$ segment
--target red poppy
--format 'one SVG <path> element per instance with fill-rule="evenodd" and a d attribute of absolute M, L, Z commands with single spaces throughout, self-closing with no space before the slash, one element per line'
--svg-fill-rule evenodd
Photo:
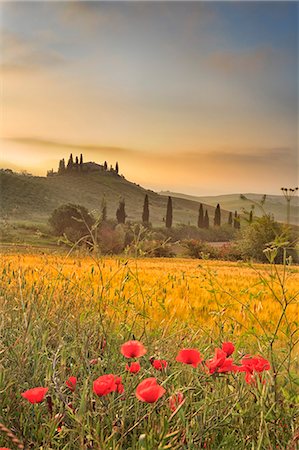
<path fill-rule="evenodd" d="M 210 374 L 216 373 L 214 372 L 220 373 L 239 370 L 238 369 L 238 367 L 233 364 L 233 359 L 231 358 L 227 358 L 227 354 L 222 350 L 218 348 L 216 348 L 214 357 L 206 362 L 206 366 L 208 367 Z"/>
<path fill-rule="evenodd" d="M 198 365 L 198 364 L 202 362 L 202 360 L 199 351 L 196 349 L 184 349 L 180 350 L 176 358 L 176 361 L 181 362 L 185 364 L 192 365 L 195 369 Z"/>
<path fill-rule="evenodd" d="M 165 390 L 162 386 L 158 385 L 156 378 L 151 377 L 144 380 L 137 386 L 136 393 L 136 397 L 141 401 L 148 403 L 152 403 L 156 402 L 159 398 L 163 396 L 166 391 Z"/>
<path fill-rule="evenodd" d="M 256 372 L 260 374 L 262 372 L 266 370 L 270 370 L 271 367 L 269 361 L 264 358 L 260 356 L 255 356 L 253 357 L 249 355 L 246 355 L 242 360 L 242 366 L 238 367 L 238 371 L 241 372 L 246 372 L 245 379 L 246 382 L 249 383 L 254 382 L 254 373 Z"/>
<path fill-rule="evenodd" d="M 76 386 L 77 382 L 77 378 L 74 376 L 72 376 L 67 379 L 65 383 L 69 389 L 73 392 L 75 391 Z"/>
<path fill-rule="evenodd" d="M 128 341 L 121 346 L 121 353 L 127 358 L 138 358 L 142 356 L 146 353 L 146 350 L 142 343 L 136 340 L 130 340 L 132 341 Z"/>
<path fill-rule="evenodd" d="M 161 371 L 166 368 L 168 364 L 166 360 L 153 360 L 151 363 L 153 367 L 157 370 Z"/>
<path fill-rule="evenodd" d="M 130 372 L 130 373 L 134 373 L 134 374 L 139 372 L 141 367 L 140 366 L 139 362 L 133 362 L 129 365 L 128 363 L 126 366 L 126 370 Z"/>
<path fill-rule="evenodd" d="M 116 392 L 121 393 L 125 392 L 124 391 L 124 386 L 123 386 L 121 377 L 116 377 L 115 379 L 116 387 L 117 385 Z"/>
<path fill-rule="evenodd" d="M 174 412 L 183 401 L 184 397 L 182 393 L 180 392 L 178 392 L 170 397 L 169 402 L 169 406 L 171 410 L 172 411 Z"/>
<path fill-rule="evenodd" d="M 26 399 L 31 403 L 33 404 L 42 402 L 43 401 L 45 396 L 48 391 L 48 388 L 41 387 L 37 387 L 28 390 L 22 393 L 21 394 L 22 397 Z"/>
<path fill-rule="evenodd" d="M 10 448 L 2 447 L 0 447 L 0 450 L 12 450 Z"/>
<path fill-rule="evenodd" d="M 121 378 L 116 376 L 113 374 L 108 374 L 98 377 L 93 383 L 93 390 L 96 395 L 100 396 L 104 396 L 110 393 L 115 391 L 120 393 L 124 391 L 123 386 L 121 383 Z"/>
<path fill-rule="evenodd" d="M 230 342 L 224 342 L 222 345 L 222 349 L 226 354 L 228 356 L 232 355 L 234 353 L 235 349 L 234 345 Z"/>

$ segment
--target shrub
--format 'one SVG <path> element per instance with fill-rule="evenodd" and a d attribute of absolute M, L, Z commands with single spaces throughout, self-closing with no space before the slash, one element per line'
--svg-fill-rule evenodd
<path fill-rule="evenodd" d="M 88 210 L 84 206 L 71 204 L 67 204 L 59 207 L 53 211 L 49 219 L 49 222 L 55 234 L 59 236 L 65 234 L 67 238 L 73 241 L 76 241 L 85 236 L 90 234 L 89 231 L 95 222 L 93 217 L 89 214 Z"/>
<path fill-rule="evenodd" d="M 199 259 L 203 259 L 206 255 L 210 259 L 217 259 L 218 257 L 218 253 L 217 248 L 214 247 L 202 241 L 192 239 L 190 240 L 185 240 L 182 242 L 183 246 L 187 249 L 187 254 L 193 258 Z"/>
<path fill-rule="evenodd" d="M 287 247 L 287 256 L 292 256 L 293 262 L 298 262 L 298 256 L 294 248 L 291 249 L 287 241 L 292 241 L 291 232 L 289 228 L 285 229 L 283 225 L 276 222 L 271 215 L 265 215 L 259 218 L 258 218 L 241 232 L 241 238 L 238 242 L 238 247 L 243 258 L 246 259 L 253 259 L 262 262 L 269 262 L 265 252 L 266 248 L 270 247 L 272 242 L 280 240 L 280 242 L 285 241 L 285 245 L 280 245 L 275 260 L 277 262 L 282 262 L 283 256 L 283 247 Z"/>

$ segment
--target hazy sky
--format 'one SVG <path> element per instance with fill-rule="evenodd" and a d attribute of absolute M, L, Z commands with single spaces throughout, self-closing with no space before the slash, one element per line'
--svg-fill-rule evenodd
<path fill-rule="evenodd" d="M 1 166 L 27 170 L 35 174 L 43 174 L 52 167 L 56 169 L 60 158 L 83 153 L 85 160 L 113 163 L 118 160 L 121 172 L 129 179 L 154 190 L 167 189 L 200 195 L 239 192 L 279 193 L 280 186 L 298 186 L 298 2 L 47 2 L 9 2 L 0 4 L 1 70 Z"/>

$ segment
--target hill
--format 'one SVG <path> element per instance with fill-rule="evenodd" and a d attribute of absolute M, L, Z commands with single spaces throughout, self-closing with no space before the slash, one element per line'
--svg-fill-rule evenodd
<path fill-rule="evenodd" d="M 138 185 L 127 180 L 123 177 L 111 172 L 100 171 L 92 171 L 88 173 L 75 173 L 42 177 L 16 173 L 9 170 L 0 170 L 0 188 L 1 196 L 0 213 L 2 217 L 12 221 L 30 221 L 36 223 L 47 223 L 48 217 L 54 209 L 63 204 L 69 203 L 82 204 L 91 211 L 99 214 L 102 198 L 106 197 L 108 218 L 114 218 L 120 197 L 125 199 L 126 206 L 127 220 L 140 222 L 145 194 L 149 195 L 150 211 L 150 220 L 154 227 L 164 226 L 163 218 L 166 214 L 167 198 L 152 191 L 147 190 Z M 191 199 L 178 198 L 173 198 L 173 223 L 196 225 L 198 214 L 198 201 Z M 214 207 L 205 205 L 209 212 L 210 220 L 214 217 Z M 223 210 L 223 220 L 227 221 L 228 213 Z"/>
<path fill-rule="evenodd" d="M 232 194 L 213 196 L 194 196 L 185 194 L 169 192 L 170 191 L 162 191 L 159 195 L 169 196 L 169 195 L 175 198 L 179 198 L 203 203 L 211 205 L 215 207 L 219 202 L 221 208 L 231 211 L 237 210 L 242 212 L 242 209 L 250 210 L 251 206 L 254 202 L 260 202 L 263 196 L 262 194 L 251 194 L 253 193 L 244 194 L 248 200 L 244 200 L 240 198 L 240 194 Z M 280 222 L 286 222 L 286 199 L 281 195 L 267 195 L 266 200 L 264 204 L 264 208 L 267 213 L 273 214 L 275 219 Z M 298 225 L 299 223 L 299 198 L 297 197 L 292 200 L 291 204 L 290 223 Z M 258 216 L 261 216 L 264 212 L 256 205 L 253 213 Z"/>

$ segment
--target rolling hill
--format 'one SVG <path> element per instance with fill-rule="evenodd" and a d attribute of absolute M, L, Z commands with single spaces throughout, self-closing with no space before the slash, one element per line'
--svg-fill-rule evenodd
<path fill-rule="evenodd" d="M 253 202 L 260 202 L 263 196 L 262 194 L 251 194 L 253 193 L 244 194 L 248 200 L 244 200 L 240 198 L 240 194 L 233 194 L 213 196 L 194 196 L 185 194 L 169 192 L 170 191 L 162 191 L 159 195 L 170 196 L 174 198 L 179 198 L 199 202 L 213 206 L 215 206 L 219 203 L 223 209 L 231 211 L 237 210 L 242 212 L 243 208 L 249 211 Z M 282 195 L 267 195 L 264 205 L 264 210 L 268 213 L 273 214 L 275 219 L 280 222 L 286 222 L 286 201 Z M 299 198 L 297 197 L 292 200 L 290 214 L 290 223 L 297 225 L 299 224 Z M 254 212 L 255 216 L 261 216 L 263 213 L 262 209 L 255 205 Z"/>
<path fill-rule="evenodd" d="M 63 204 L 72 203 L 83 205 L 91 211 L 99 213 L 103 197 L 106 197 L 108 217 L 114 219 L 120 196 L 125 199 L 126 206 L 127 220 L 140 222 L 145 194 L 149 195 L 150 211 L 150 220 L 154 227 L 164 226 L 163 219 L 166 214 L 167 198 L 152 191 L 147 190 L 114 173 L 98 170 L 87 173 L 75 173 L 45 177 L 41 177 L 24 174 L 15 173 L 10 170 L 0 170 L 0 192 L 1 196 L 0 211 L 1 216 L 11 222 L 26 221 L 37 223 L 47 223 L 48 217 L 54 209 Z M 199 205 L 197 200 L 177 197 L 173 199 L 173 223 L 196 225 Z M 214 206 L 206 206 L 211 220 L 214 216 Z M 229 213 L 223 210 L 223 220 L 226 221 Z"/>

